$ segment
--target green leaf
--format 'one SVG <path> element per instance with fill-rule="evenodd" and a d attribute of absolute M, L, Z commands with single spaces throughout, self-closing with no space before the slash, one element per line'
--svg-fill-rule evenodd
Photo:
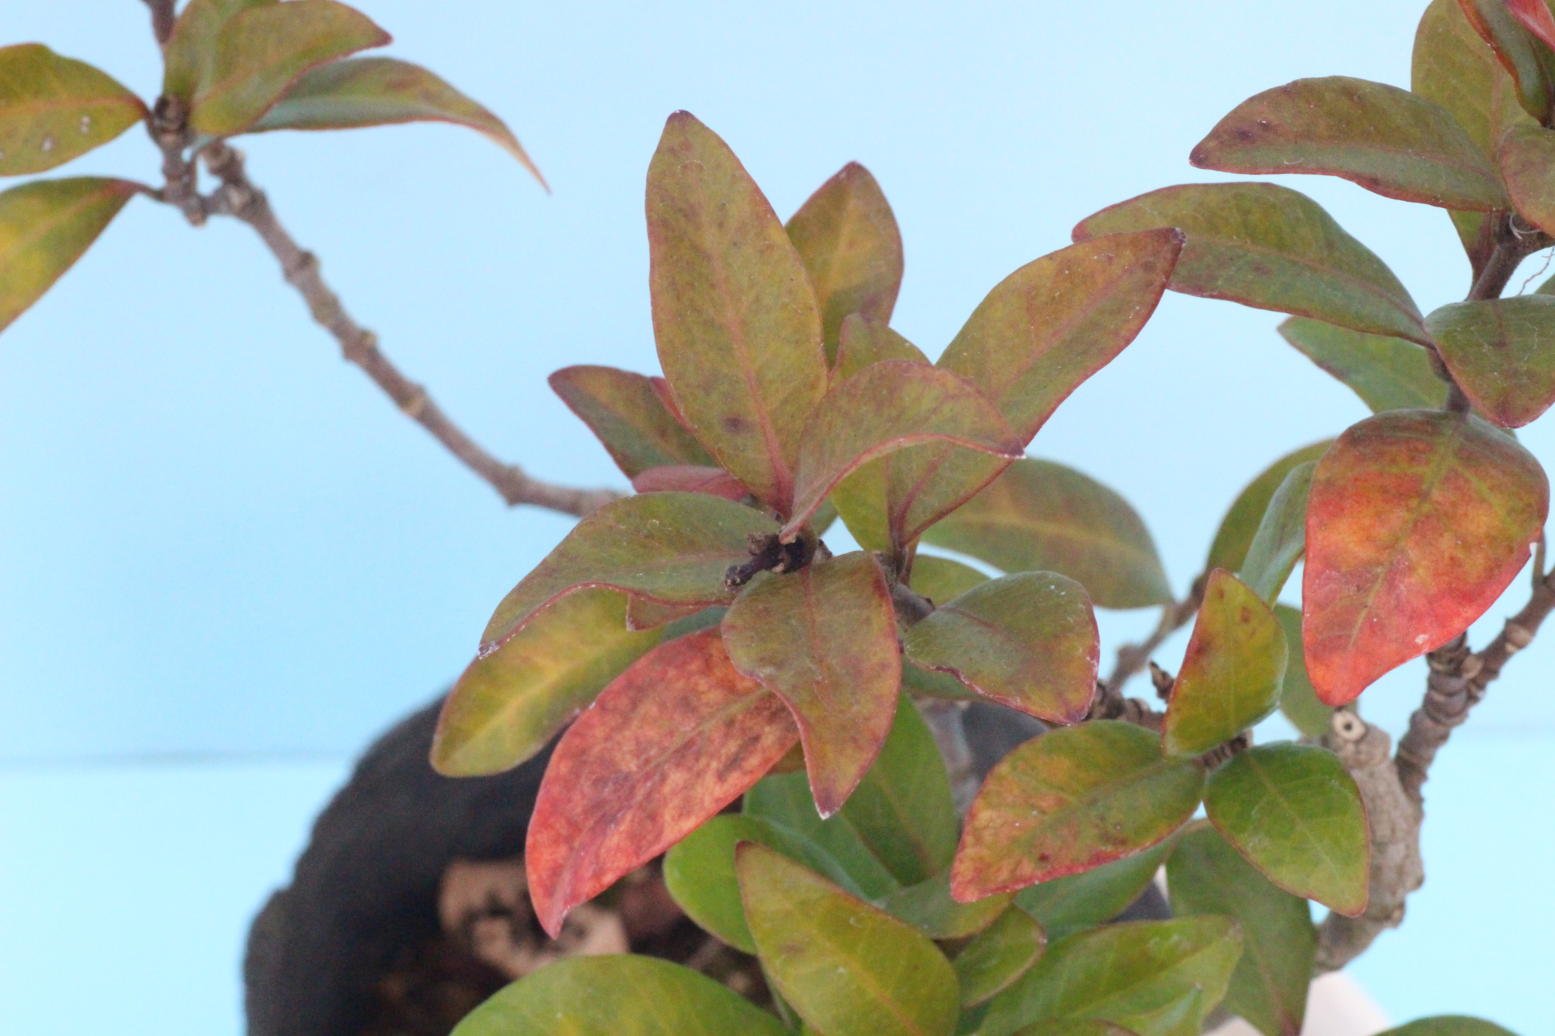
<path fill-rule="evenodd" d="M 1213 540 L 1205 566 L 1206 572 L 1219 567 L 1233 572 L 1240 570 L 1275 493 L 1293 469 L 1303 463 L 1320 458 L 1332 444 L 1330 440 L 1296 450 L 1274 462 L 1240 492 L 1228 510 Z"/>
<path fill-rule="evenodd" d="M 1231 845 L 1275 885 L 1295 895 L 1315 900 L 1352 917 L 1364 910 L 1368 897 L 1369 839 L 1365 811 L 1355 783 L 1335 754 L 1323 748 L 1283 742 L 1257 746 L 1235 757 L 1211 775 L 1205 794 L 1205 808 L 1210 820 Z"/>
<path fill-rule="evenodd" d="M 1301 1036 L 1318 937 L 1306 901 L 1273 886 L 1207 825 L 1198 824 L 1178 841 L 1167 867 L 1172 909 L 1177 917 L 1197 914 L 1224 915 L 1235 919 L 1243 934 L 1244 953 L 1231 978 L 1225 999 L 1226 1008 L 1254 1025 L 1265 1036 Z"/>
<path fill-rule="evenodd" d="M 1307 675 L 1301 645 L 1301 613 L 1299 609 L 1282 604 L 1274 606 L 1275 615 L 1283 630 L 1288 646 L 1288 663 L 1280 699 L 1280 710 L 1302 735 L 1309 738 L 1316 738 L 1328 733 L 1332 722 L 1333 708 L 1324 704 L 1318 699 Z"/>
<path fill-rule="evenodd" d="M 129 181 L 97 178 L 71 178 L 30 182 L 0 193 L 0 331 L 8 326 L 50 288 L 88 248 L 129 199 L 143 188 Z"/>
<path fill-rule="evenodd" d="M 653 319 L 659 357 L 675 398 L 695 434 L 727 470 L 778 511 L 786 513 L 791 504 L 798 451 L 812 409 L 826 391 L 828 378 L 818 306 L 802 261 L 771 206 L 726 144 L 687 112 L 671 115 L 649 169 L 647 199 Z"/>
<path fill-rule="evenodd" d="M 1061 573 L 1081 583 L 1098 606 L 1110 608 L 1131 608 L 1171 602 L 1172 593 L 1155 546 L 1141 518 L 1120 495 L 1078 471 L 1053 462 L 1027 458 L 1015 462 L 998 479 L 924 534 L 926 542 L 968 554 L 1008 571 L 1046 570 Z"/>
<path fill-rule="evenodd" d="M 253 131 L 345 129 L 424 121 L 439 121 L 465 126 L 482 133 L 514 157 L 544 185 L 545 180 L 504 121 L 424 67 L 396 59 L 375 57 L 338 61 L 311 70 L 298 79 L 253 127 Z"/>
<path fill-rule="evenodd" d="M 1158 739 L 1148 730 L 1117 721 L 1097 721 L 1051 731 L 1016 748 L 990 772 L 968 813 L 952 873 L 952 893 L 960 902 L 1076 873 L 1148 848 L 1164 839 L 1189 818 L 1198 805 L 1204 782 L 1203 771 L 1191 760 L 1163 757 Z"/>
<path fill-rule="evenodd" d="M 1257 94 L 1228 114 L 1193 151 L 1189 158 L 1196 166 L 1230 172 L 1258 174 L 1318 173 L 1340 176 L 1385 196 L 1464 210 L 1505 209 L 1508 199 L 1494 168 L 1446 108 L 1398 87 L 1349 77 L 1326 77 L 1300 80 Z"/>
<path fill-rule="evenodd" d="M 911 588 L 935 603 L 947 602 L 990 580 L 987 575 L 971 566 L 953 559 L 920 553 L 915 557 L 908 582 Z"/>
<path fill-rule="evenodd" d="M 1291 469 L 1273 496 L 1244 559 L 1239 576 L 1261 599 L 1274 604 L 1304 549 L 1306 507 L 1316 461 L 1307 461 Z"/>
<path fill-rule="evenodd" d="M 707 606 L 729 602 L 735 594 L 723 584 L 728 567 L 749 560 L 749 538 L 776 532 L 775 524 L 758 511 L 711 496 L 689 493 L 653 493 L 615 500 L 591 513 L 527 576 L 500 602 L 483 636 L 482 651 L 492 651 L 512 637 L 538 611 L 560 596 L 587 586 L 609 586 L 662 604 Z"/>
<path fill-rule="evenodd" d="M 453 1029 L 452 1036 L 717 1036 L 733 1033 L 751 1036 L 784 1036 L 786 1030 L 779 1020 L 707 976 L 662 959 L 633 955 L 607 955 L 563 958 L 507 986 L 481 1004 Z"/>
<path fill-rule="evenodd" d="M 952 674 L 976 693 L 1052 723 L 1073 723 L 1085 718 L 1094 696 L 1100 643 L 1095 618 L 1083 587 L 1067 577 L 1049 572 L 1026 572 L 984 582 L 945 603 L 906 631 L 902 643 L 907 657 L 922 667 Z"/>
<path fill-rule="evenodd" d="M 1432 368 L 1429 351 L 1414 343 L 1392 336 L 1369 334 L 1298 316 L 1284 321 L 1277 328 L 1284 339 L 1318 366 L 1352 390 L 1374 412 L 1396 409 L 1441 408 L 1445 402 L 1448 387 Z"/>
<path fill-rule="evenodd" d="M 653 379 L 636 373 L 603 366 L 572 366 L 557 371 L 549 377 L 550 386 L 599 439 L 619 468 L 630 478 L 650 468 L 675 465 L 712 465 L 712 458 L 674 416 L 653 386 Z"/>
<path fill-rule="evenodd" d="M 1041 922 L 1051 941 L 1106 922 L 1118 916 L 1146 891 L 1175 842 L 1167 839 L 1148 849 L 1086 871 L 1033 885 L 1016 894 L 1016 904 Z"/>
<path fill-rule="evenodd" d="M 1219 568 L 1208 577 L 1198 618 L 1181 668 L 1173 684 L 1162 729 L 1162 746 L 1168 754 L 1194 756 L 1208 752 L 1269 715 L 1276 707 L 1286 663 L 1286 643 L 1272 611 L 1251 588 Z"/>
<path fill-rule="evenodd" d="M 595 589 L 569 595 L 545 610 L 496 651 L 475 660 L 459 678 L 443 704 L 431 750 L 432 767 L 448 776 L 474 776 L 502 772 L 531 758 L 629 664 L 660 641 L 661 631 L 634 632 L 626 626 L 626 596 L 611 590 Z"/>
<path fill-rule="evenodd" d="M 539 789 L 526 834 L 525 863 L 537 920 L 554 939 L 567 912 L 668 848 L 749 788 L 790 750 L 797 736 L 783 703 L 759 684 L 742 676 L 730 664 L 718 630 L 710 629 L 658 645 L 616 678 L 566 732 L 556 746 Z"/>
<path fill-rule="evenodd" d="M 1555 133 L 1541 126 L 1524 124 L 1510 130 L 1501 140 L 1498 152 L 1501 169 L 1517 212 L 1535 226 L 1548 232 L 1555 227 Z"/>
<path fill-rule="evenodd" d="M 208 81 L 216 57 L 217 41 L 226 22 L 239 12 L 256 7 L 275 5 L 279 0 L 189 0 L 177 18 L 171 36 L 163 46 L 165 68 L 163 94 L 187 102 L 192 99 L 201 82 Z"/>
<path fill-rule="evenodd" d="M 828 364 L 835 360 L 843 320 L 855 313 L 884 325 L 889 321 L 900 287 L 903 268 L 902 242 L 894 214 L 874 177 L 859 163 L 849 163 L 817 190 L 788 222 L 786 229 L 806 269 L 820 307 Z"/>
<path fill-rule="evenodd" d="M 388 44 L 390 36 L 359 11 L 333 0 L 295 0 L 291 2 L 246 6 L 220 23 L 212 56 L 192 93 L 189 125 L 197 132 L 214 136 L 227 136 L 249 130 L 308 70 L 363 49 Z"/>
<path fill-rule="evenodd" d="M 1229 918 L 1201 916 L 1164 921 L 1123 923 L 1071 936 L 1051 945 L 1040 961 L 1010 988 L 993 1000 L 978 1032 L 979 1036 L 1006 1036 L 1041 1018 L 1098 1019 L 1124 1025 L 1144 1036 L 1180 1032 L 1182 1001 L 1190 1001 L 1198 1025 L 1224 994 L 1241 950 L 1242 937 Z"/>
<path fill-rule="evenodd" d="M 112 140 L 147 115 L 145 105 L 135 94 L 94 66 L 57 54 L 44 45 L 32 43 L 0 47 L 0 176 L 33 173 L 49 170 Z"/>
<path fill-rule="evenodd" d="M 1378 1036 L 1517 1036 L 1509 1030 L 1485 1020 L 1462 1015 L 1450 1015 L 1416 1020 L 1403 1026 L 1387 1030 Z"/>
<path fill-rule="evenodd" d="M 889 895 L 901 887 L 889 868 L 865 841 L 850 818 L 848 803 L 838 814 L 823 820 L 814 808 L 805 773 L 790 773 L 765 777 L 746 793 L 742 807 L 744 814 L 759 818 L 795 834 L 824 853 L 827 859 L 835 862 L 835 869 L 819 865 L 814 868 L 860 896 L 876 899 Z M 865 782 L 872 780 L 872 775 L 865 775 Z"/>
<path fill-rule="evenodd" d="M 1319 462 L 1309 496 L 1303 594 L 1305 659 L 1309 676 L 1321 699 L 1334 707 L 1348 703 L 1384 673 L 1451 640 L 1488 609 L 1528 560 L 1530 545 L 1539 537 L 1548 509 L 1548 483 L 1539 463 L 1510 436 L 1464 414 L 1413 410 L 1383 413 L 1349 428 Z"/>
<path fill-rule="evenodd" d="M 1502 427 L 1520 427 L 1536 419 L 1555 402 L 1555 296 L 1537 295 L 1451 304 L 1431 312 L 1426 324 L 1437 343 L 1437 350 L 1455 380 L 1477 410 Z"/>
<path fill-rule="evenodd" d="M 1187 294 L 1234 301 L 1255 307 L 1311 317 L 1357 330 L 1403 337 L 1429 346 L 1416 305 L 1393 273 L 1376 255 L 1342 229 L 1325 210 L 1301 193 L 1271 183 L 1223 183 L 1167 187 L 1112 206 L 1082 221 L 1073 231 L 1077 239 L 1147 227 L 1176 226 L 1187 238 L 1169 287 Z"/>
<path fill-rule="evenodd" d="M 1091 1019 L 1062 1020 L 1058 1019 L 1044 1019 L 1030 1026 L 1021 1029 L 1013 1036 L 1138 1036 L 1130 1031 L 1109 1022 Z"/>
<path fill-rule="evenodd" d="M 884 575 L 870 555 L 857 552 L 813 563 L 792 574 L 762 574 L 730 606 L 721 629 L 736 669 L 774 691 L 791 710 L 798 725 L 816 808 L 824 818 L 833 815 L 845 802 L 881 750 L 896 716 L 901 667 L 894 611 Z"/>
<path fill-rule="evenodd" d="M 888 912 L 912 925 L 934 940 L 951 940 L 968 938 L 984 930 L 1007 911 L 1012 897 L 1007 893 L 999 893 L 967 903 L 959 903 L 951 898 L 948 873 L 942 873 L 919 883 L 893 891 L 877 899 L 877 903 Z"/>
<path fill-rule="evenodd" d="M 835 385 L 815 408 L 799 454 L 793 507 L 783 535 L 792 538 L 841 480 L 869 461 L 909 446 L 933 442 L 973 450 L 1007 460 L 1020 456 L 1023 444 L 990 401 L 967 380 L 930 365 L 902 360 L 888 360 L 871 365 Z M 929 488 L 938 488 L 938 481 L 930 474 L 924 476 Z"/>
<path fill-rule="evenodd" d="M 950 1036 L 959 1015 L 957 979 L 951 965 L 929 939 L 905 923 L 852 896 L 816 874 L 759 844 L 746 842 L 737 847 L 737 867 L 747 920 L 762 964 L 779 993 L 809 1025 L 832 1036 Z"/>
<path fill-rule="evenodd" d="M 951 960 L 960 984 L 962 1006 L 974 1006 L 986 1001 L 1012 984 L 1036 962 L 1045 948 L 1046 938 L 1040 926 L 1031 916 L 1020 910 L 1007 910 L 988 928 L 976 936 Z"/>

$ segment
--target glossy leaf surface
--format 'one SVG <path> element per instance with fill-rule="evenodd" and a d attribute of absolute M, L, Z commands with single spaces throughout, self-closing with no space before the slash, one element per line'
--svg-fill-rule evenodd
<path fill-rule="evenodd" d="M 595 588 L 565 597 L 543 611 L 498 650 L 473 661 L 456 682 L 442 708 L 432 746 L 432 766 L 447 776 L 474 776 L 501 772 L 532 757 L 630 663 L 658 642 L 662 631 L 634 632 L 626 627 L 626 597 L 615 591 Z"/>
<path fill-rule="evenodd" d="M 112 140 L 144 117 L 147 111 L 138 97 L 111 77 L 89 64 L 61 56 L 42 44 L 31 43 L 0 47 L 0 176 L 47 171 Z"/>
<path fill-rule="evenodd" d="M 1172 593 L 1154 543 L 1141 518 L 1119 494 L 1078 471 L 1053 462 L 1027 458 L 1013 463 L 1002 475 L 971 500 L 924 533 L 925 541 L 970 555 L 1010 572 L 1046 570 L 1061 573 L 1082 584 L 1096 605 L 1111 608 L 1131 608 L 1170 602 Z"/>
<path fill-rule="evenodd" d="M 804 265 L 819 303 L 828 362 L 835 360 L 843 320 L 854 313 L 882 324 L 888 323 L 899 291 L 903 268 L 902 242 L 894 215 L 875 178 L 859 163 L 850 163 L 819 188 L 789 220 L 786 229 Z"/>
<path fill-rule="evenodd" d="M 961 990 L 961 1001 L 964 1006 L 974 1006 L 989 999 L 1012 984 L 1036 962 L 1045 948 L 1046 938 L 1039 924 L 1023 911 L 1016 909 L 1006 911 L 990 926 L 971 940 L 952 960 Z"/>
<path fill-rule="evenodd" d="M 1169 287 L 1186 294 L 1231 300 L 1255 307 L 1315 318 L 1361 331 L 1395 335 L 1428 344 L 1415 303 L 1390 269 L 1372 252 L 1346 232 L 1316 203 L 1298 192 L 1269 183 L 1226 183 L 1175 186 L 1164 188 L 1109 207 L 1081 222 L 1073 231 L 1077 239 L 1144 227 L 1176 226 L 1187 237 Z"/>
<path fill-rule="evenodd" d="M 1335 706 L 1350 702 L 1383 673 L 1452 639 L 1488 608 L 1527 561 L 1529 545 L 1539 536 L 1548 508 L 1548 483 L 1537 461 L 1511 438 L 1476 420 L 1448 412 L 1415 410 L 1383 413 L 1351 427 L 1319 462 L 1309 496 L 1303 595 L 1305 660 L 1309 676 L 1321 700 Z"/>
<path fill-rule="evenodd" d="M 1305 514 L 1316 461 L 1308 461 L 1293 467 L 1272 497 L 1237 576 L 1259 597 L 1270 604 L 1275 602 L 1304 550 L 1305 538 Z"/>
<path fill-rule="evenodd" d="M 1431 312 L 1426 325 L 1436 340 L 1438 351 L 1455 380 L 1478 411 L 1502 427 L 1521 427 L 1539 417 L 1555 400 L 1555 296 L 1535 295 L 1451 304 Z"/>
<path fill-rule="evenodd" d="M 544 179 L 504 121 L 426 68 L 393 58 L 362 58 L 333 62 L 303 74 L 252 128 L 256 131 L 288 129 L 305 130 L 330 130 L 429 121 L 452 123 L 474 129 L 502 147 L 544 184 Z"/>
<path fill-rule="evenodd" d="M 762 964 L 781 995 L 812 1028 L 836 1036 L 897 1036 L 950 1036 L 959 1014 L 958 985 L 951 965 L 929 939 L 905 923 L 852 896 L 802 866 L 759 844 L 747 842 L 737 847 L 737 867 L 747 920 Z"/>
<path fill-rule="evenodd" d="M 1016 894 L 1017 905 L 1041 922 L 1051 941 L 1108 921 L 1118 916 L 1146 891 L 1176 840 L 1168 839 L 1148 849 L 1083 872 L 1032 885 Z"/>
<path fill-rule="evenodd" d="M 1332 721 L 1333 708 L 1323 703 L 1318 699 L 1307 675 L 1301 645 L 1301 611 L 1297 608 L 1282 604 L 1275 607 L 1275 615 L 1285 635 L 1288 648 L 1288 662 L 1280 699 L 1280 710 L 1303 736 L 1315 738 L 1328 732 Z"/>
<path fill-rule="evenodd" d="M 804 265 L 771 206 L 725 142 L 687 112 L 677 112 L 668 120 L 648 173 L 647 204 L 653 320 L 660 360 L 678 405 L 698 437 L 726 469 L 779 511 L 786 512 L 791 502 L 798 449 L 811 411 L 828 387 L 819 311 Z"/>
<path fill-rule="evenodd" d="M 499 604 L 483 635 L 483 650 L 490 650 L 509 639 L 541 608 L 562 595 L 585 586 L 609 586 L 663 604 L 704 606 L 729 602 L 734 593 L 723 585 L 727 567 L 749 559 L 748 537 L 776 532 L 775 525 L 760 512 L 723 499 L 692 493 L 653 493 L 615 500 L 591 513 Z"/>
<path fill-rule="evenodd" d="M 1396 409 L 1441 408 L 1445 402 L 1448 386 L 1433 371 L 1429 354 L 1425 348 L 1401 338 L 1359 332 L 1308 318 L 1296 317 L 1282 322 L 1277 329 L 1284 339 L 1318 366 L 1352 390 L 1374 412 Z"/>
<path fill-rule="evenodd" d="M 1162 730 L 1162 745 L 1169 754 L 1196 756 L 1213 749 L 1270 714 L 1276 707 L 1286 664 L 1285 638 L 1270 608 L 1251 588 L 1223 570 L 1214 570 L 1207 581 L 1200 611 L 1181 667 L 1173 684 Z"/>
<path fill-rule="evenodd" d="M 451 1036 L 686 1036 L 697 1033 L 738 1033 L 750 1036 L 784 1036 L 786 1030 L 779 1020 L 709 977 L 663 959 L 635 955 L 565 957 L 534 972 L 491 996 L 455 1027 Z"/>
<path fill-rule="evenodd" d="M 1205 777 L 1194 761 L 1163 757 L 1158 739 L 1149 731 L 1118 721 L 1094 721 L 1081 726 L 1053 730 L 1018 747 L 992 769 L 969 810 L 952 873 L 952 895 L 963 901 L 1083 871 L 1147 848 L 1168 836 L 1196 810 Z"/>
<path fill-rule="evenodd" d="M 1447 110 L 1429 100 L 1391 85 L 1338 76 L 1300 80 L 1260 93 L 1232 110 L 1193 151 L 1189 159 L 1197 166 L 1230 172 L 1260 174 L 1315 173 L 1341 176 L 1385 196 L 1457 209 L 1488 210 L 1506 207 L 1506 195 L 1495 170 Z"/>
<path fill-rule="evenodd" d="M 667 848 L 749 788 L 792 747 L 797 735 L 782 702 L 759 684 L 742 676 L 730 663 L 717 630 L 710 629 L 662 644 L 641 658 L 610 684 L 558 742 L 538 794 L 527 832 L 525 855 L 530 889 L 539 923 L 554 939 L 567 912 Z"/>
<path fill-rule="evenodd" d="M 1240 570 L 1275 493 L 1292 470 L 1301 464 L 1319 459 L 1333 443 L 1324 441 L 1294 451 L 1277 460 L 1262 472 L 1240 492 L 1228 510 L 1213 540 L 1205 566 L 1206 571 L 1220 567 L 1232 572 Z"/>
<path fill-rule="evenodd" d="M 652 467 L 680 465 L 711 466 L 712 458 L 665 406 L 648 376 L 604 366 L 572 366 L 554 372 L 548 383 L 574 413 L 584 421 L 599 439 L 620 469 L 630 478 Z"/>
<path fill-rule="evenodd" d="M 1050 572 L 1026 572 L 984 582 L 945 603 L 904 632 L 903 647 L 908 658 L 923 667 L 949 673 L 983 696 L 1050 722 L 1071 724 L 1085 717 L 1094 696 L 1099 655 L 1099 633 L 1085 590 L 1070 578 Z"/>
<path fill-rule="evenodd" d="M 4 329 L 37 300 L 79 258 L 140 187 L 124 180 L 91 178 L 32 181 L 0 193 L 0 329 Z"/>
<path fill-rule="evenodd" d="M 1200 914 L 1229 916 L 1235 920 L 1243 933 L 1243 955 L 1231 977 L 1225 1000 L 1227 1009 L 1254 1025 L 1265 1036 L 1301 1036 L 1318 937 L 1306 901 L 1274 886 L 1225 842 L 1211 826 L 1197 825 L 1180 839 L 1167 866 L 1171 905 L 1176 917 Z"/>
<path fill-rule="evenodd" d="M 857 552 L 829 560 L 817 561 L 795 573 L 759 576 L 732 604 L 721 625 L 732 663 L 740 672 L 774 691 L 793 713 L 797 723 L 816 806 L 823 817 L 834 814 L 853 791 L 882 748 L 896 716 L 901 667 L 894 612 L 884 575 L 870 555 Z"/>
<path fill-rule="evenodd" d="M 306 71 L 364 49 L 388 44 L 390 36 L 359 11 L 333 0 L 294 0 L 290 2 L 247 6 L 219 24 L 208 68 L 204 67 L 192 94 L 189 124 L 196 132 L 216 136 L 232 135 L 251 128 Z"/>
<path fill-rule="evenodd" d="M 1259 745 L 1235 757 L 1211 775 L 1205 794 L 1206 813 L 1225 839 L 1275 885 L 1295 895 L 1313 899 L 1349 916 L 1361 913 L 1368 900 L 1369 838 L 1364 808 L 1355 783 L 1336 756 L 1325 748 L 1285 742 Z"/>

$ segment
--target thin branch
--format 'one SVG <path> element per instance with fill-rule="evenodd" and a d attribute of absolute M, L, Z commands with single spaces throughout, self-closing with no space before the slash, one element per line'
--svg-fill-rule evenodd
<path fill-rule="evenodd" d="M 1104 684 L 1108 694 L 1120 695 L 1123 687 L 1132 677 L 1145 669 L 1154 653 L 1174 633 L 1189 622 L 1197 613 L 1203 598 L 1205 576 L 1200 576 L 1195 582 L 1184 600 L 1164 607 L 1157 628 L 1141 643 L 1124 645 L 1118 649 L 1114 668 Z"/>
<path fill-rule="evenodd" d="M 165 44 L 170 37 L 175 23 L 175 0 L 143 0 L 150 12 L 154 37 L 159 44 Z"/>

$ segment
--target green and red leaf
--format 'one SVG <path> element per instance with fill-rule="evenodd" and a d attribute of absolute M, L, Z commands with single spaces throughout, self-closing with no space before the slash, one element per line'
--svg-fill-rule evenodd
<path fill-rule="evenodd" d="M 1538 125 L 1523 124 L 1507 132 L 1500 142 L 1498 156 L 1502 172 L 1517 212 L 1535 226 L 1549 233 L 1555 226 L 1555 132 Z"/>
<path fill-rule="evenodd" d="M 707 466 L 669 465 L 645 469 L 632 478 L 633 489 L 640 493 L 657 492 L 681 492 L 700 493 L 734 501 L 741 501 L 750 494 L 745 486 L 721 468 Z"/>
<path fill-rule="evenodd" d="M 164 71 L 163 94 L 187 102 L 192 99 L 201 82 L 207 79 L 216 56 L 217 41 L 225 23 L 239 12 L 256 7 L 276 5 L 280 0 L 188 0 L 179 14 L 169 39 L 163 45 Z"/>
<path fill-rule="evenodd" d="M 792 574 L 764 574 L 747 587 L 730 607 L 721 625 L 732 663 L 742 674 L 772 690 L 791 709 L 799 730 L 816 809 L 825 818 L 840 809 L 880 752 L 896 717 L 901 667 L 894 611 L 884 575 L 871 556 L 857 552 L 829 560 L 817 561 Z"/>
<path fill-rule="evenodd" d="M 660 360 L 676 401 L 700 441 L 728 471 L 774 508 L 786 514 L 792 501 L 799 447 L 812 410 L 829 383 L 818 305 L 802 260 L 764 195 L 725 143 L 687 112 L 671 115 L 649 169 L 647 199 L 653 320 Z"/>
<path fill-rule="evenodd" d="M 1303 638 L 1307 671 L 1321 700 L 1335 706 L 1350 702 L 1382 674 L 1453 639 L 1490 606 L 1527 561 L 1530 546 L 1539 536 L 1548 508 L 1548 483 L 1539 463 L 1509 436 L 1463 414 L 1411 410 L 1385 412 L 1351 427 L 1319 462 L 1309 496 L 1303 594 Z"/>
<path fill-rule="evenodd" d="M 604 366 L 570 366 L 550 375 L 549 384 L 568 406 L 594 432 L 622 472 L 631 478 L 650 468 L 681 465 L 710 466 L 713 460 L 665 403 L 654 383 L 655 379 L 632 372 Z"/>
<path fill-rule="evenodd" d="M 1447 395 L 1447 384 L 1433 370 L 1429 350 L 1413 342 L 1393 336 L 1370 334 L 1303 317 L 1291 317 L 1277 327 L 1282 337 L 1310 360 L 1354 392 L 1374 413 L 1393 409 L 1442 408 Z"/>
<path fill-rule="evenodd" d="M 797 735 L 783 703 L 758 683 L 741 675 L 730 662 L 718 630 L 710 629 L 659 645 L 616 678 L 559 741 L 541 785 L 527 831 L 525 858 L 531 894 L 539 923 L 554 939 L 568 910 L 603 891 L 625 874 L 658 855 L 749 788 L 794 745 Z"/>
<path fill-rule="evenodd" d="M 1506 7 L 1525 28 L 1548 48 L 1555 49 L 1555 20 L 1547 4 L 1541 0 L 1505 0 Z"/>
<path fill-rule="evenodd" d="M 1051 941 L 1105 923 L 1119 916 L 1146 891 L 1176 841 L 1169 838 L 1148 849 L 1083 872 L 1039 883 L 1021 890 L 1015 897 L 1016 905 L 1039 920 Z"/>
<path fill-rule="evenodd" d="M 1555 296 L 1537 294 L 1510 298 L 1456 303 L 1435 310 L 1427 317 L 1427 326 L 1437 343 L 1437 352 L 1475 409 L 1502 427 L 1521 427 L 1543 414 L 1555 400 Z"/>
<path fill-rule="evenodd" d="M 0 176 L 34 173 L 52 169 L 115 138 L 147 115 L 145 105 L 135 94 L 93 65 L 59 55 L 42 44 L 29 43 L 0 47 Z"/>
<path fill-rule="evenodd" d="M 1550 115 L 1552 95 L 1552 63 L 1548 48 L 1541 45 L 1513 13 L 1507 0 L 1458 0 L 1457 6 L 1467 25 L 1489 46 L 1472 48 L 1481 58 L 1499 62 L 1508 79 L 1514 85 L 1518 103 L 1534 118 L 1542 121 Z M 1464 122 L 1465 127 L 1474 128 L 1471 120 Z M 1489 142 L 1494 146 L 1495 136 Z"/>
<path fill-rule="evenodd" d="M 11 324 L 18 316 L 40 298 L 84 252 L 141 186 L 125 180 L 94 178 L 71 178 L 30 182 L 0 193 L 0 331 Z"/>

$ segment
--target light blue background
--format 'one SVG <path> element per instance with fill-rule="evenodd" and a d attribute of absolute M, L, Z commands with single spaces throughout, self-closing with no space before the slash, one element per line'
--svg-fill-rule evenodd
<path fill-rule="evenodd" d="M 194 232 L 172 210 L 137 199 L 78 267 L 0 339 L 0 988 L 0 1032 L 235 1033 L 238 1029 L 238 952 L 249 913 L 286 873 L 313 814 L 367 738 L 457 675 L 495 602 L 568 527 L 559 516 L 508 510 L 338 358 L 247 229 L 224 220 Z M 620 485 L 604 454 L 543 384 L 552 369 L 579 361 L 652 369 L 641 181 L 665 115 L 686 107 L 727 138 L 785 216 L 846 160 L 861 159 L 883 184 L 902 226 L 909 261 L 896 326 L 935 354 L 990 286 L 1021 264 L 1067 243 L 1070 226 L 1099 207 L 1161 185 L 1221 178 L 1188 167 L 1189 147 L 1242 97 L 1299 76 L 1347 73 L 1405 85 L 1418 0 L 1144 3 L 529 4 L 364 0 L 363 8 L 398 37 L 389 53 L 426 63 L 506 117 L 556 188 L 549 198 L 508 158 L 476 135 L 443 126 L 267 137 L 244 143 L 254 176 L 361 320 L 381 333 L 385 350 L 492 450 L 562 482 Z M 1555 648 L 1547 637 L 1518 659 L 1439 761 L 1428 789 L 1427 887 L 1412 900 L 1406 935 L 1388 934 L 1354 971 L 1395 1018 L 1467 1010 L 1535 1034 L 1555 1015 L 1545 950 L 1555 911 L 1540 889 L 1555 856 L 1547 803 L 1555 736 L 1547 701 Z M 1074 396 L 1037 438 L 1032 452 L 1079 466 L 1124 492 L 1145 514 L 1180 589 L 1194 576 L 1224 505 L 1273 455 L 1333 434 L 1365 414 L 1359 402 L 1277 339 L 1273 314 L 1170 295 L 1140 340 Z M 1463 296 L 1468 271 L 1442 213 L 1378 198 L 1344 182 L 1294 179 L 1391 264 L 1426 309 Z M 42 40 L 152 95 L 159 80 L 142 4 L 131 0 L 4 5 L 0 42 Z M 137 129 L 65 170 L 155 178 L 156 154 Z M 1418 663 L 1378 684 L 1364 705 L 1397 729 L 1424 683 Z M 1141 632 L 1149 615 L 1103 616 L 1110 645 Z M 1548 421 L 1522 436 L 1544 459 L 1555 461 Z M 1520 581 L 1488 625 L 1521 604 Z"/>

